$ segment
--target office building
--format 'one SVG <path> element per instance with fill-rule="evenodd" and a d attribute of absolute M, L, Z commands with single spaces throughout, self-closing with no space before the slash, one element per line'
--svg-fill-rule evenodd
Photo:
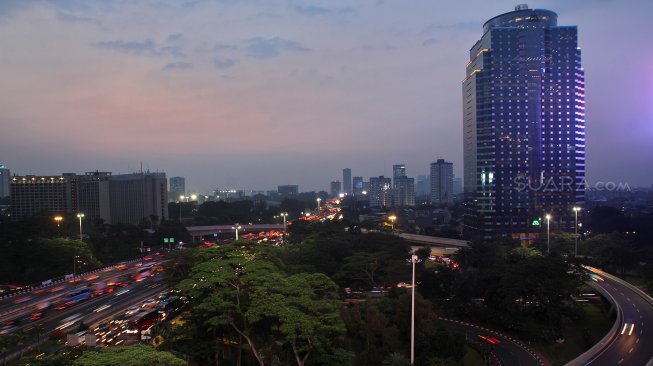
<path fill-rule="evenodd" d="M 341 182 L 337 180 L 336 181 L 332 181 L 330 184 L 330 192 L 331 196 L 337 197 L 342 191 L 342 189 Z"/>
<path fill-rule="evenodd" d="M 9 168 L 2 164 L 0 164 L 0 198 L 2 198 L 10 196 L 11 189 L 11 185 L 10 172 Z"/>
<path fill-rule="evenodd" d="M 342 192 L 348 195 L 350 195 L 353 193 L 352 188 L 352 180 L 351 169 L 347 168 L 346 167 L 343 171 Z"/>
<path fill-rule="evenodd" d="M 417 177 L 416 190 L 416 195 L 419 196 L 430 196 L 431 189 L 430 184 L 430 176 L 426 175 L 420 175 Z"/>
<path fill-rule="evenodd" d="M 165 220 L 168 216 L 167 205 L 167 181 L 165 173 L 140 173 L 117 175 L 111 176 L 109 188 L 110 190 L 110 209 L 111 223 L 124 223 L 136 225 L 148 220 L 153 222 Z"/>
<path fill-rule="evenodd" d="M 357 176 L 358 177 L 353 177 L 352 182 L 353 187 L 352 188 L 352 192 L 354 196 L 358 196 L 362 195 L 365 190 L 365 186 L 364 182 L 363 177 Z"/>
<path fill-rule="evenodd" d="M 554 228 L 573 228 L 574 214 L 572 206 L 582 206 L 584 201 L 585 153 L 585 106 L 584 73 L 581 63 L 581 53 L 578 43 L 577 26 L 558 26 L 556 13 L 548 10 L 530 9 L 525 5 L 518 5 L 515 10 L 492 18 L 484 24 L 482 37 L 470 50 L 470 58 L 466 68 L 466 76 L 462 83 L 463 100 L 464 190 L 467 211 L 464 218 L 465 231 L 472 236 L 494 237 L 498 236 L 529 237 L 533 234 L 542 232 L 541 218 L 547 213 L 552 215 Z"/>
<path fill-rule="evenodd" d="M 278 188 L 278 193 L 283 197 L 294 196 L 298 195 L 298 185 L 279 185 Z"/>
<path fill-rule="evenodd" d="M 169 202 L 175 202 L 179 201 L 181 196 L 186 196 L 185 182 L 185 178 L 177 176 L 178 177 L 169 177 Z"/>
<path fill-rule="evenodd" d="M 392 185 L 391 178 L 385 178 L 386 177 L 382 176 L 377 177 L 371 177 L 368 184 L 367 195 L 369 202 L 370 207 L 387 207 L 391 206 L 391 183 Z"/>
<path fill-rule="evenodd" d="M 415 206 L 415 187 L 414 178 L 409 178 L 405 176 L 401 176 L 394 179 L 393 185 L 392 200 L 393 206 L 398 207 L 410 207 Z"/>
<path fill-rule="evenodd" d="M 393 165 L 393 181 L 400 177 L 402 177 L 406 176 L 406 169 L 405 164 L 397 164 Z"/>
<path fill-rule="evenodd" d="M 447 162 L 443 159 L 439 159 L 430 165 L 430 176 L 431 186 L 430 199 L 432 204 L 439 205 L 448 205 L 453 203 L 453 163 Z"/>
<path fill-rule="evenodd" d="M 27 216 L 84 213 L 85 220 L 101 219 L 104 223 L 111 224 L 123 223 L 137 225 L 147 221 L 158 222 L 167 219 L 167 181 L 165 173 L 139 173 L 119 175 L 113 175 L 109 172 L 100 172 L 96 171 L 79 175 L 72 173 L 65 173 L 60 176 L 13 176 L 11 184 L 11 216 L 14 221 L 20 220 Z"/>

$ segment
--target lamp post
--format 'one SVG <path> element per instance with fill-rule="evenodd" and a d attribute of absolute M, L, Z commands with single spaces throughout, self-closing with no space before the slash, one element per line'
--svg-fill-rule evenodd
<path fill-rule="evenodd" d="M 82 218 L 84 218 L 85 214 L 83 213 L 79 213 L 76 215 L 79 220 L 79 225 L 80 237 L 80 241 L 83 241 L 82 226 Z"/>
<path fill-rule="evenodd" d="M 547 254 L 550 254 L 550 224 L 551 216 L 550 214 L 546 214 L 545 219 L 546 217 L 547 225 Z"/>
<path fill-rule="evenodd" d="M 76 267 L 77 261 L 78 261 L 80 257 L 79 255 L 75 255 L 74 257 L 73 266 L 73 278 L 76 274 Z"/>
<path fill-rule="evenodd" d="M 286 225 L 287 221 L 286 222 L 288 214 L 289 213 L 283 212 L 279 214 L 281 215 L 283 219 L 283 223 L 284 233 L 285 234 L 287 223 Z"/>
<path fill-rule="evenodd" d="M 574 256 L 577 257 L 578 255 L 578 212 L 582 209 L 579 207 L 573 207 L 573 210 L 575 214 L 575 249 Z"/>
<path fill-rule="evenodd" d="M 239 240 L 238 230 L 242 228 L 237 222 L 233 227 L 232 225 L 232 229 L 235 229 L 236 240 Z"/>
<path fill-rule="evenodd" d="M 411 358 L 410 362 L 411 366 L 414 365 L 414 346 L 415 334 L 414 330 L 415 314 L 415 265 L 420 262 L 419 257 L 413 253 L 410 260 L 412 264 L 412 276 L 411 299 Z"/>
<path fill-rule="evenodd" d="M 317 202 L 317 212 L 319 215 L 320 207 L 320 203 L 322 199 L 318 197 L 316 200 Z"/>
<path fill-rule="evenodd" d="M 391 230 L 394 231 L 394 223 L 397 218 L 395 215 L 392 215 L 387 218 L 391 221 Z"/>
<path fill-rule="evenodd" d="M 54 221 L 57 223 L 57 227 L 60 227 L 60 223 L 63 219 L 63 217 L 58 215 L 54 217 Z"/>

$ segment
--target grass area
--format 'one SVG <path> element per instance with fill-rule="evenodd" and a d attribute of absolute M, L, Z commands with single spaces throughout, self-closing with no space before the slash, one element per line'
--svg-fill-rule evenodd
<path fill-rule="evenodd" d="M 608 311 L 597 305 L 589 303 L 584 303 L 582 307 L 585 317 L 566 329 L 564 336 L 565 341 L 561 343 L 554 342 L 550 343 L 540 343 L 535 345 L 535 349 L 540 352 L 554 365 L 564 365 L 569 361 L 580 355 L 605 336 L 614 323 L 614 319 L 608 313 Z"/>
<path fill-rule="evenodd" d="M 473 348 L 467 345 L 465 346 L 466 352 L 466 353 L 462 360 L 464 366 L 473 366 L 484 365 L 485 363 L 480 353 Z"/>

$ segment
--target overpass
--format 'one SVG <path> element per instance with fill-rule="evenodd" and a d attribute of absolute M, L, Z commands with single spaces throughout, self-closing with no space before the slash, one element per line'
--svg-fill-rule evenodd
<path fill-rule="evenodd" d="M 213 236 L 226 233 L 235 233 L 234 225 L 212 225 L 208 226 L 191 226 L 185 227 L 193 239 L 193 242 L 205 236 Z M 284 224 L 239 224 L 241 228 L 238 233 L 257 232 L 274 230 L 283 231 L 284 229 Z"/>

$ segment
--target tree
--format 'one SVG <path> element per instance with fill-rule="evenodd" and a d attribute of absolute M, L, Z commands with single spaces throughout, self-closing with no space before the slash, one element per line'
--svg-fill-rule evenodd
<path fill-rule="evenodd" d="M 131 346 L 122 346 L 105 348 L 98 352 L 93 350 L 85 351 L 80 358 L 74 361 L 73 366 L 140 366 L 144 365 L 159 366 L 185 366 L 186 362 L 176 357 L 169 352 L 157 351 L 150 347 L 142 345 L 133 345 Z"/>

